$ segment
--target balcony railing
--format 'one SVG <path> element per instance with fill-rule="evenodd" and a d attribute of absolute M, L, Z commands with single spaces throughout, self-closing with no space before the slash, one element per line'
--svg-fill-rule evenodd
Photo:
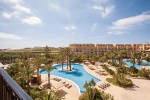
<path fill-rule="evenodd" d="M 7 73 L 1 66 L 0 69 L 0 100 L 32 100 L 32 98 L 18 85 Z"/>

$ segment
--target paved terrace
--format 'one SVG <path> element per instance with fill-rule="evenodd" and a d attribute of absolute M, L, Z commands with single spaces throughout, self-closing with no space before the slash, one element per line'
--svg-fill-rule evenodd
<path fill-rule="evenodd" d="M 150 94 L 149 96 L 150 90 L 150 80 L 140 79 L 131 79 L 135 85 L 132 89 L 126 89 L 116 86 L 112 84 L 111 85 L 111 86 L 102 91 L 106 91 L 105 92 L 110 94 L 113 96 L 114 96 L 114 100 L 150 100 Z M 95 70 L 93 70 L 89 69 L 86 65 L 83 65 L 87 72 L 88 72 L 100 79 L 101 81 L 97 83 L 97 85 L 101 83 L 104 82 L 106 82 L 106 78 L 110 78 L 113 77 L 109 75 L 103 76 L 105 75 L 100 75 L 95 72 Z M 97 86 L 95 86 L 99 89 L 101 89 Z M 114 67 L 110 68 L 113 69 L 114 69 Z"/>
<path fill-rule="evenodd" d="M 58 89 L 60 91 L 62 91 L 62 96 L 64 96 L 66 100 L 78 100 L 78 99 L 80 95 L 80 91 L 76 85 L 76 84 L 69 80 L 63 78 L 63 80 L 61 77 L 61 81 L 59 81 L 59 82 L 65 81 L 66 81 L 67 84 L 70 83 L 68 84 L 73 86 L 72 87 L 68 89 L 67 87 L 63 86 Z M 46 74 L 41 74 L 41 76 L 42 82 L 46 82 L 48 78 L 48 75 Z M 51 75 L 51 80 L 50 80 L 52 85 L 56 86 L 54 85 L 58 84 L 58 83 L 58 81 L 57 81 L 52 79 L 56 76 Z M 58 78 L 60 78 L 59 76 Z"/>

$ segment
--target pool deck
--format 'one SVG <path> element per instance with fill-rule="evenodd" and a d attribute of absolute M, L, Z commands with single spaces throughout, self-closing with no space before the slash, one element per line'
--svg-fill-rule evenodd
<path fill-rule="evenodd" d="M 126 89 L 116 86 L 112 84 L 111 85 L 110 87 L 109 87 L 102 91 L 106 91 L 104 92 L 111 94 L 113 97 L 114 95 L 114 100 L 144 100 L 142 99 L 146 100 L 150 100 L 150 94 L 149 96 L 150 90 L 150 80 L 140 79 L 131 79 L 135 85 L 132 89 Z M 65 95 L 63 96 L 67 99 L 65 100 L 70 100 L 71 97 L 71 100 L 78 100 L 78 98 L 80 95 L 79 89 L 77 85 L 73 82 L 67 79 L 63 79 L 65 78 L 61 79 L 64 80 L 68 83 L 72 85 L 73 86 L 69 89 L 64 86 L 63 86 L 60 88 L 58 88 L 64 91 L 65 91 Z M 106 78 L 110 78 L 113 76 L 107 75 L 100 75 L 95 72 L 95 70 L 93 70 L 89 69 L 86 65 L 83 65 L 84 68 L 87 72 L 101 80 L 101 81 L 96 83 L 96 88 L 101 89 L 97 86 L 100 84 L 104 82 L 106 82 Z M 47 74 L 41 74 L 41 78 L 43 82 L 46 81 L 47 81 Z M 52 85 L 53 84 L 56 84 L 55 80 L 51 80 Z M 110 66 L 110 68 L 111 68 L 113 69 L 114 68 Z"/>
<path fill-rule="evenodd" d="M 79 89 L 76 85 L 76 84 L 71 81 L 67 79 L 61 78 L 61 81 L 59 81 L 59 82 L 63 81 L 66 81 L 67 85 L 69 82 L 69 85 L 72 85 L 72 87 L 68 89 L 67 87 L 63 86 L 58 89 L 61 90 L 63 95 L 61 96 L 64 96 L 66 100 L 70 100 L 71 97 L 71 100 L 78 100 L 78 98 L 80 95 Z M 42 83 L 46 82 L 48 78 L 48 75 L 46 74 L 41 74 L 41 79 Z M 55 77 L 57 77 L 52 75 L 51 76 L 51 80 L 50 80 L 52 85 L 58 84 L 58 83 L 58 81 L 52 79 Z M 59 76 L 58 78 L 60 78 Z"/>
<path fill-rule="evenodd" d="M 110 94 L 113 96 L 114 96 L 114 100 L 150 100 L 150 94 L 149 96 L 150 90 L 150 80 L 140 79 L 133 79 L 133 78 L 131 79 L 135 85 L 134 87 L 130 89 L 126 89 L 116 86 L 112 84 L 111 85 L 111 86 L 102 91 L 106 91 L 105 92 Z M 88 72 L 100 79 L 101 81 L 96 84 L 96 86 L 99 90 L 100 88 L 99 89 L 98 84 L 100 84 L 104 82 L 106 82 L 106 78 L 111 78 L 111 76 L 109 75 L 100 75 L 95 72 L 95 70 L 90 70 L 85 64 L 84 67 L 86 70 Z M 110 66 L 111 69 L 113 69 L 115 68 Z"/>

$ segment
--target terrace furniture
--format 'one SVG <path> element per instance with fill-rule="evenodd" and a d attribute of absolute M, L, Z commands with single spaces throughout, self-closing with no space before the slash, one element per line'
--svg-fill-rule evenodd
<path fill-rule="evenodd" d="M 58 80 L 58 82 L 62 80 L 58 78 L 57 82 Z"/>
<path fill-rule="evenodd" d="M 67 83 L 65 82 L 67 81 L 62 81 L 63 84 Z"/>
<path fill-rule="evenodd" d="M 65 87 L 69 86 L 69 83 L 64 85 Z"/>
<path fill-rule="evenodd" d="M 69 89 L 73 86 L 71 84 L 69 87 L 68 85 L 68 89 Z"/>
<path fill-rule="evenodd" d="M 102 85 L 98 85 L 99 88 L 104 89 L 106 88 Z"/>

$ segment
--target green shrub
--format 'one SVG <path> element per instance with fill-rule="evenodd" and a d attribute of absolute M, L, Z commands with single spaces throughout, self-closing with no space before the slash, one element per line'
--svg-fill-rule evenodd
<path fill-rule="evenodd" d="M 132 73 L 128 74 L 132 77 L 138 77 L 138 74 Z"/>
<path fill-rule="evenodd" d="M 107 63 L 111 65 L 113 63 L 109 61 L 107 61 L 109 62 Z"/>
<path fill-rule="evenodd" d="M 129 72 L 134 73 L 135 73 L 135 74 L 139 72 L 139 71 L 136 67 L 132 66 L 129 68 Z"/>
<path fill-rule="evenodd" d="M 124 77 L 125 76 L 118 75 L 114 75 L 113 78 L 108 78 L 105 80 L 115 85 L 126 88 L 128 87 L 132 87 L 133 85 L 132 81 L 131 80 Z"/>
<path fill-rule="evenodd" d="M 116 73 L 111 69 L 109 69 L 105 64 L 103 67 L 109 74 L 114 75 Z"/>
<path fill-rule="evenodd" d="M 84 86 L 84 87 L 86 90 L 81 96 L 80 94 L 79 100 L 113 100 L 113 97 L 109 94 L 104 93 L 106 92 L 101 91 L 96 88 L 93 87 L 96 85 L 93 79 L 91 80 L 90 81 L 85 83 Z"/>
<path fill-rule="evenodd" d="M 84 92 L 81 96 L 80 94 L 79 100 L 114 100 L 113 97 L 114 96 L 110 96 L 112 95 L 106 93 L 103 91 L 101 91 L 95 88 L 92 88 L 89 92 L 89 90 Z"/>
<path fill-rule="evenodd" d="M 143 69 L 139 70 L 139 74 L 138 72 L 139 76 L 144 77 L 149 79 L 150 77 L 150 69 L 141 68 Z"/>
<path fill-rule="evenodd" d="M 118 67 L 117 70 L 118 75 L 119 74 L 124 74 L 125 76 L 128 72 L 128 68 L 123 66 L 122 67 Z"/>
<path fill-rule="evenodd" d="M 113 83 L 113 80 L 115 79 L 111 78 L 106 78 L 106 81 L 110 82 L 108 83 Z"/>

